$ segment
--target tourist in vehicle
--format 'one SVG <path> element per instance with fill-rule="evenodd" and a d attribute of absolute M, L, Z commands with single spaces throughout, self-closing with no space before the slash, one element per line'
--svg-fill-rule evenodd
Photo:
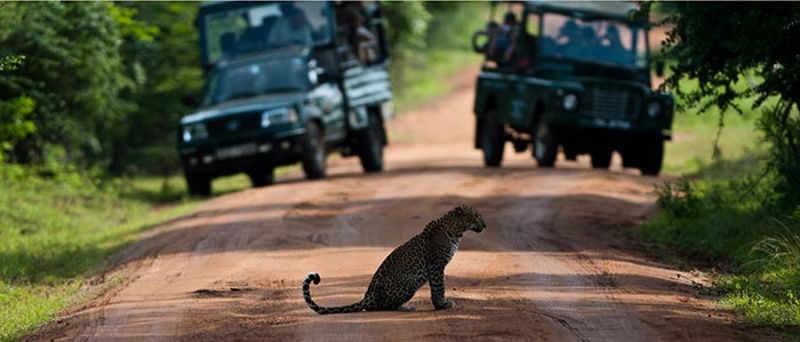
<path fill-rule="evenodd" d="M 291 46 L 310 46 L 313 42 L 311 28 L 307 20 L 304 12 L 292 3 L 283 3 L 280 7 L 283 16 L 277 19 L 270 30 L 267 41 L 267 47 L 272 48 Z"/>
<path fill-rule="evenodd" d="M 580 40 L 581 34 L 581 30 L 577 23 L 573 20 L 567 20 L 559 30 L 558 46 L 558 50 L 561 56 L 569 58 L 576 58 L 581 52 L 581 45 Z"/>
<path fill-rule="evenodd" d="M 487 38 L 486 42 L 480 46 L 479 51 L 480 51 L 486 54 L 487 60 L 495 60 L 494 56 L 490 53 L 490 49 L 492 49 L 500 32 L 500 27 L 498 23 L 494 21 L 489 21 L 486 25 L 486 29 L 478 31 L 478 35 L 485 35 Z"/>
<path fill-rule="evenodd" d="M 346 9 L 344 13 L 347 32 L 347 37 L 351 45 L 353 51 L 361 61 L 366 62 L 375 57 L 370 55 L 370 49 L 375 46 L 376 39 L 373 33 L 364 26 L 365 20 L 359 8 L 355 6 L 351 6 Z"/>
<path fill-rule="evenodd" d="M 503 24 L 500 28 L 494 39 L 490 43 L 488 51 L 489 56 L 492 56 L 494 60 L 503 63 L 511 61 L 516 46 L 516 42 L 519 31 L 518 23 L 516 17 L 513 12 L 507 12 L 504 16 Z"/>

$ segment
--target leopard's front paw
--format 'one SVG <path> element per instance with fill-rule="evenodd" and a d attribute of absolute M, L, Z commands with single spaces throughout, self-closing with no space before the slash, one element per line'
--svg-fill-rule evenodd
<path fill-rule="evenodd" d="M 444 309 L 448 309 L 454 307 L 454 303 L 452 301 L 448 300 L 447 300 L 443 302 L 435 305 L 435 309 L 439 310 Z"/>

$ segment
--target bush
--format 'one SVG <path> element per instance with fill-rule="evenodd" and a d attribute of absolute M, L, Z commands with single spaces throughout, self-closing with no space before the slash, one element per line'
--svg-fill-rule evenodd
<path fill-rule="evenodd" d="M 692 180 L 683 178 L 673 183 L 666 183 L 657 187 L 657 203 L 662 212 L 661 216 L 643 226 L 640 233 L 646 239 L 665 244 L 673 251 L 712 262 L 716 269 L 726 271 L 715 276 L 715 284 L 723 295 L 721 302 L 742 314 L 750 323 L 782 329 L 800 329 L 800 239 L 800 206 L 787 207 L 783 198 L 774 192 L 775 187 L 783 182 L 781 175 L 770 168 L 766 173 L 757 173 L 753 176 L 741 177 L 738 173 L 726 174 L 715 171 L 706 173 L 703 178 Z"/>
<path fill-rule="evenodd" d="M 776 189 L 780 193 L 786 196 L 785 199 L 790 203 L 800 203 L 800 116 L 796 106 L 787 101 L 783 101 L 762 111 L 762 115 L 758 122 L 758 127 L 764 135 L 764 139 L 771 147 L 769 154 L 769 167 L 774 168 L 782 178 Z"/>

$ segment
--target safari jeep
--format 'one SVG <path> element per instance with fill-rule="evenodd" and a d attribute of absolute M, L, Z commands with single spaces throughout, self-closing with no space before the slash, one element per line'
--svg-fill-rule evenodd
<path fill-rule="evenodd" d="M 211 191 L 211 182 L 215 177 L 246 172 L 255 187 L 274 183 L 274 167 L 301 162 L 307 179 L 325 178 L 327 153 L 338 151 L 344 156 L 358 155 L 365 172 L 380 172 L 383 168 L 383 148 L 387 143 L 384 121 L 392 117 L 392 95 L 387 72 L 388 56 L 380 9 L 377 3 L 289 2 L 216 2 L 201 5 L 197 19 L 202 60 L 206 76 L 206 83 L 200 108 L 181 119 L 178 135 L 178 147 L 189 191 L 193 195 L 208 195 Z"/>
<path fill-rule="evenodd" d="M 511 141 L 516 152 L 524 152 L 532 144 L 532 154 L 540 167 L 551 167 L 555 164 L 560 146 L 567 160 L 574 160 L 578 154 L 590 154 L 593 168 L 609 168 L 613 151 L 618 151 L 622 157 L 623 166 L 639 168 L 644 175 L 657 175 L 661 169 L 665 139 L 670 140 L 674 106 L 672 94 L 652 90 L 648 44 L 648 21 L 638 17 L 636 7 L 633 3 L 531 2 L 493 3 L 491 20 L 486 29 L 473 34 L 473 49 L 487 55 L 478 78 L 474 112 L 477 118 L 474 146 L 483 151 L 485 166 L 496 167 L 502 163 L 505 141 Z M 492 20 L 499 6 L 506 13 L 501 23 Z M 663 63 L 656 63 L 656 74 L 662 75 Z"/>

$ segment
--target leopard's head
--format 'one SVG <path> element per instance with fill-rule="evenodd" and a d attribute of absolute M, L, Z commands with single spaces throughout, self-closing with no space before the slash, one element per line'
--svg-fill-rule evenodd
<path fill-rule="evenodd" d="M 466 205 L 462 205 L 457 207 L 452 210 L 453 214 L 462 222 L 461 228 L 464 231 L 470 230 L 480 234 L 486 227 L 486 224 L 481 215 L 479 211 L 475 208 L 471 206 Z"/>

